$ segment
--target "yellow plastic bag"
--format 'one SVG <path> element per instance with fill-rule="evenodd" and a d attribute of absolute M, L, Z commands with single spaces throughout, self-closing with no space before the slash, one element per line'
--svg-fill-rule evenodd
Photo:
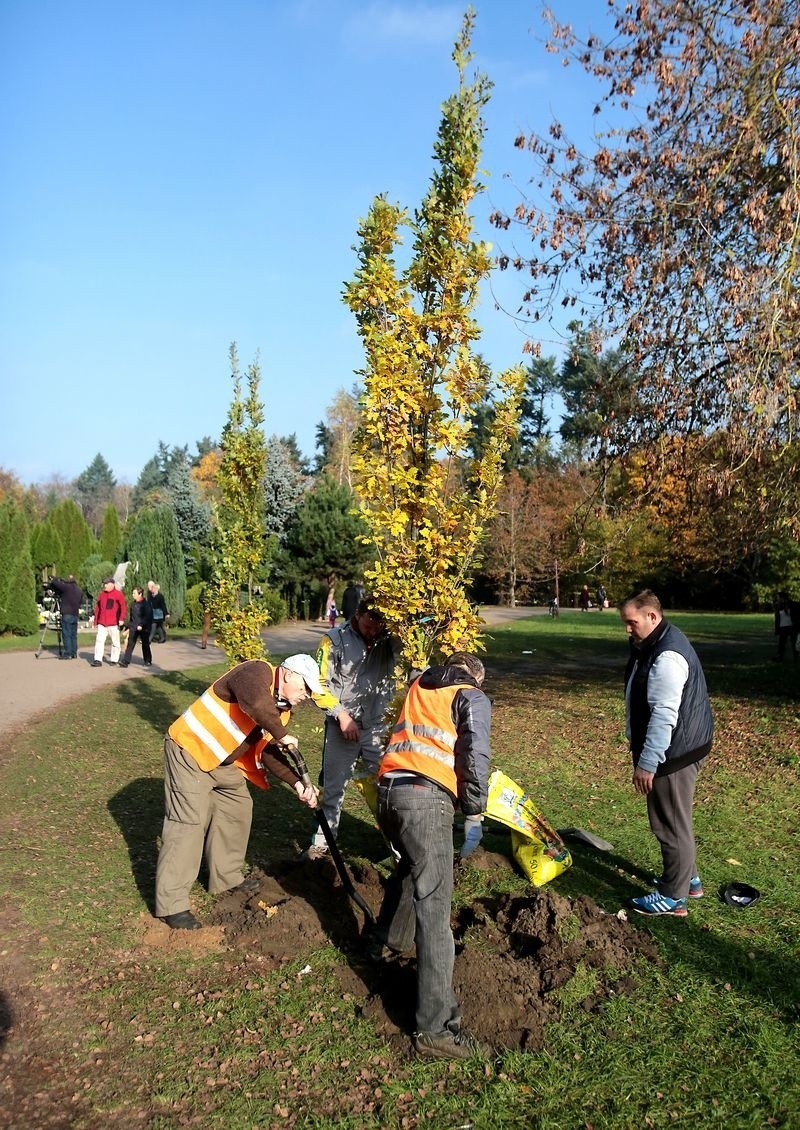
<path fill-rule="evenodd" d="M 539 811 L 528 794 L 515 782 L 497 769 L 489 778 L 489 793 L 486 815 L 511 829 L 513 857 L 531 883 L 536 886 L 541 886 L 566 870 L 572 863 L 571 855 L 560 836 Z"/>
<path fill-rule="evenodd" d="M 377 817 L 378 798 L 377 789 L 377 773 L 368 771 L 363 765 L 359 765 L 355 770 L 352 779 L 355 786 L 361 793 L 374 818 Z"/>

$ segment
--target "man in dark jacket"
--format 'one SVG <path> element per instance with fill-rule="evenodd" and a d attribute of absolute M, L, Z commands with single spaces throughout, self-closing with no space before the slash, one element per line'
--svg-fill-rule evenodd
<path fill-rule="evenodd" d="M 150 635 L 152 624 L 152 613 L 143 589 L 137 585 L 132 591 L 133 600 L 130 607 L 128 639 L 124 654 L 119 664 L 123 668 L 129 666 L 137 641 L 141 641 L 143 660 L 145 666 L 152 666 L 152 654 L 150 644 Z"/>
<path fill-rule="evenodd" d="M 84 597 L 83 591 L 76 581 L 74 575 L 70 574 L 67 579 L 53 578 L 46 587 L 58 594 L 60 602 L 62 643 L 62 659 L 73 659 L 77 657 L 77 629 L 79 613 Z"/>
<path fill-rule="evenodd" d="M 453 881 L 453 814 L 457 804 L 466 817 L 479 818 L 487 804 L 490 755 L 491 702 L 480 688 L 484 678 L 484 665 L 476 656 L 462 652 L 453 654 L 442 666 L 430 668 L 412 683 L 378 772 L 378 819 L 382 831 L 399 855 L 398 865 L 389 880 L 369 950 L 371 959 L 382 958 L 384 945 L 399 953 L 416 943 L 418 985 L 414 1045 L 419 1055 L 458 1060 L 489 1053 L 461 1025 L 461 1012 L 452 987 L 455 948 L 450 922 Z"/>
<path fill-rule="evenodd" d="M 627 730 L 634 767 L 633 786 L 646 799 L 650 826 L 661 847 L 663 870 L 653 893 L 632 899 L 633 908 L 641 914 L 687 916 L 687 898 L 702 898 L 703 890 L 696 864 L 692 806 L 698 773 L 713 742 L 713 718 L 704 674 L 695 650 L 681 631 L 663 618 L 661 603 L 653 591 L 645 589 L 620 603 L 620 614 L 632 645 L 625 678 Z"/>

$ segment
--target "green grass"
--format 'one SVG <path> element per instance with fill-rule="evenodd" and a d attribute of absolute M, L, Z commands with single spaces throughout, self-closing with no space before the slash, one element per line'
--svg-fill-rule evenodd
<path fill-rule="evenodd" d="M 798 1011 L 800 996 L 797 785 L 800 760 L 800 669 L 773 663 L 774 645 L 768 616 L 675 615 L 696 644 L 706 667 L 717 721 L 717 744 L 697 790 L 696 828 L 706 896 L 685 919 L 637 920 L 656 940 L 664 963 L 638 962 L 632 989 L 589 1013 L 581 1005 L 593 989 L 595 973 L 584 967 L 559 992 L 561 1018 L 547 1026 L 542 1052 L 508 1053 L 493 1067 L 407 1060 L 385 1042 L 334 975 L 348 960 L 332 944 L 298 956 L 291 966 L 272 971 L 236 951 L 196 955 L 143 948 L 140 930 L 148 912 L 162 812 L 161 746 L 165 727 L 221 669 L 217 667 L 126 682 L 70 705 L 5 746 L 0 814 L 2 903 L 15 920 L 41 993 L 75 1002 L 73 1010 L 55 1013 L 45 1035 L 49 1053 L 83 1096 L 70 1124 L 79 1128 L 111 1124 L 243 1128 L 282 1126 L 535 1128 L 711 1126 L 745 1128 L 800 1126 Z M 555 622 L 543 616 L 491 632 L 487 687 L 494 700 L 493 763 L 531 790 L 554 825 L 583 825 L 614 843 L 610 856 L 574 852 L 574 865 L 552 884 L 564 896 L 588 895 L 612 914 L 646 886 L 660 862 L 641 801 L 631 790 L 620 680 L 626 645 L 617 615 L 565 613 Z M 309 817 L 278 787 L 256 802 L 250 857 L 264 862 L 308 841 Z M 380 860 L 386 851 L 355 791 L 348 795 L 340 842 L 348 855 Z M 529 891 L 521 875 L 466 868 L 456 896 L 462 903 L 504 890 Z M 719 885 L 736 877 L 757 885 L 764 897 L 749 911 L 731 911 L 714 896 Z M 319 764 L 319 714 L 305 706 L 295 720 L 313 774 Z M 507 852 L 507 835 L 490 830 L 484 845 Z M 314 977 L 297 975 L 308 961 Z"/>

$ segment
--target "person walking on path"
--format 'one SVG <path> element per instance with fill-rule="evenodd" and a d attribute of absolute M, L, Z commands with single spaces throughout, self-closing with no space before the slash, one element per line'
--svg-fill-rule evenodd
<path fill-rule="evenodd" d="M 467 818 L 480 818 L 487 804 L 490 755 L 491 702 L 481 689 L 484 678 L 484 664 L 474 655 L 462 652 L 451 655 L 442 666 L 429 668 L 411 684 L 400 717 L 380 766 L 378 784 L 378 816 L 380 828 L 400 857 L 396 868 L 389 879 L 368 952 L 370 959 L 381 960 L 385 947 L 400 953 L 416 943 L 417 981 L 415 1048 L 419 1055 L 456 1060 L 489 1053 L 462 1026 L 461 1011 L 453 991 L 454 941 L 450 923 L 453 886 L 453 814 L 457 804 Z"/>
<path fill-rule="evenodd" d="M 137 586 L 132 591 L 133 600 L 130 609 L 128 640 L 124 654 L 119 665 L 124 668 L 129 667 L 137 641 L 141 641 L 143 660 L 145 666 L 152 666 L 152 654 L 150 644 L 150 634 L 152 623 L 151 611 L 143 589 Z"/>
<path fill-rule="evenodd" d="M 779 592 L 775 608 L 775 632 L 778 642 L 777 660 L 783 661 L 787 643 L 791 643 L 791 648 L 794 660 L 798 659 L 797 641 L 800 630 L 800 603 L 791 600 L 786 592 Z"/>
<path fill-rule="evenodd" d="M 366 593 L 363 585 L 351 580 L 343 592 L 342 601 L 342 614 L 347 622 L 351 621 L 352 617 L 357 613 L 359 605 L 366 595 Z"/>
<path fill-rule="evenodd" d="M 97 630 L 92 667 L 102 667 L 106 639 L 110 637 L 111 643 L 109 663 L 117 666 L 120 655 L 120 630 L 127 616 L 127 607 L 124 595 L 115 587 L 113 578 L 106 577 L 95 604 L 94 619 Z"/>
<path fill-rule="evenodd" d="M 243 871 L 252 818 L 252 799 L 246 781 L 267 790 L 267 771 L 293 787 L 300 801 L 314 809 L 318 794 L 312 786 L 305 787 L 280 747 L 298 745 L 298 739 L 287 731 L 292 709 L 311 694 L 323 702 L 328 699 L 321 685 L 317 665 L 310 655 L 299 654 L 288 657 L 277 668 L 263 660 L 244 661 L 224 674 L 171 725 L 165 738 L 165 815 L 156 872 L 155 914 L 173 929 L 198 929 L 201 924 L 189 908 L 190 891 L 204 855 L 208 869 L 208 891 L 213 894 L 236 888 L 252 894 L 259 888 L 255 878 L 244 878 Z"/>
<path fill-rule="evenodd" d="M 147 600 L 150 607 L 152 619 L 151 643 L 162 643 L 167 641 L 165 629 L 166 621 L 169 615 L 164 597 L 160 590 L 160 585 L 152 580 L 147 582 L 148 594 Z"/>
<path fill-rule="evenodd" d="M 60 601 L 62 645 L 62 659 L 73 659 L 77 657 L 77 633 L 79 613 L 84 597 L 82 588 L 76 581 L 74 575 L 70 574 L 66 580 L 55 577 L 51 579 L 45 588 L 57 593 Z"/>
<path fill-rule="evenodd" d="M 626 728 L 633 761 L 633 788 L 646 799 L 650 828 L 661 846 L 662 872 L 652 893 L 632 899 L 633 908 L 641 914 L 687 916 L 687 898 L 701 898 L 704 892 L 697 867 L 692 808 L 698 774 L 712 745 L 714 724 L 705 678 L 698 656 L 685 635 L 663 617 L 660 599 L 648 588 L 627 598 L 619 605 L 620 615 L 630 640 L 630 655 L 625 674 Z"/>
<path fill-rule="evenodd" d="M 203 582 L 199 596 L 199 604 L 202 614 L 201 649 L 207 649 L 209 635 L 211 624 L 211 611 L 209 607 L 209 599 L 208 582 Z"/>
<path fill-rule="evenodd" d="M 345 789 L 360 758 L 366 777 L 376 777 L 385 741 L 387 723 L 386 714 L 396 690 L 395 668 L 399 658 L 400 642 L 387 633 L 385 619 L 368 598 L 363 598 L 350 622 L 325 632 L 316 656 L 322 680 L 336 698 L 336 705 L 327 711 L 324 735 L 322 770 L 323 797 L 322 808 L 333 835 L 337 836 Z M 318 828 L 304 857 L 317 860 L 327 855 L 328 847 L 323 833 Z"/>

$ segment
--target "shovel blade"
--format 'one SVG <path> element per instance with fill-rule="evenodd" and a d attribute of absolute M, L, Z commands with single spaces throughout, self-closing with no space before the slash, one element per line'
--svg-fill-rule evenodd
<path fill-rule="evenodd" d="M 613 845 L 609 842 L 601 837 L 585 829 L 578 827 L 568 827 L 566 828 L 557 829 L 559 835 L 564 839 L 569 839 L 584 843 L 592 847 L 601 852 L 608 852 L 613 851 Z"/>

